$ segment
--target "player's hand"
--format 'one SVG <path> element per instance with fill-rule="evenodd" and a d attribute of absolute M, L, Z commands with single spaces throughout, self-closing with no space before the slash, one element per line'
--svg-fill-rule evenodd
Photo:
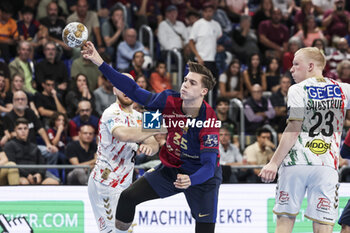
<path fill-rule="evenodd" d="M 191 185 L 191 181 L 188 175 L 182 174 L 177 174 L 177 178 L 175 182 L 174 183 L 175 187 L 179 189 L 186 189 Z"/>
<path fill-rule="evenodd" d="M 275 163 L 273 163 L 269 162 L 268 164 L 264 166 L 262 170 L 260 172 L 258 176 L 260 176 L 262 180 L 262 182 L 267 183 L 273 182 L 275 179 L 277 173 L 278 167 Z"/>
<path fill-rule="evenodd" d="M 98 66 L 102 65 L 103 61 L 103 60 L 97 51 L 92 42 L 88 41 L 87 41 L 83 47 L 81 48 L 83 48 L 81 52 L 81 53 L 83 57 L 84 58 L 89 60 Z"/>
<path fill-rule="evenodd" d="M 0 217 L 0 224 L 3 229 L 3 233 L 32 233 L 33 231 L 31 227 L 28 223 L 24 217 L 14 218 L 13 220 L 9 221 L 7 220 L 3 214 L 1 214 Z"/>
<path fill-rule="evenodd" d="M 152 150 L 151 146 L 145 144 L 141 144 L 138 149 L 137 154 L 144 154 L 148 156 L 151 156 L 152 154 Z"/>

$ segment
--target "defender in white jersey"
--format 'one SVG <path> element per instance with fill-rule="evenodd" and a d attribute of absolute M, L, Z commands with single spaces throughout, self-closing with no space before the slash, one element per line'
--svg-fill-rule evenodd
<path fill-rule="evenodd" d="M 307 47 L 296 51 L 291 72 L 297 84 L 291 86 L 288 92 L 288 105 L 289 113 L 288 124 L 282 136 L 280 143 L 271 160 L 262 170 L 259 175 L 265 183 L 271 182 L 275 179 L 278 167 L 280 167 L 278 172 L 279 176 L 276 191 L 276 203 L 273 211 L 277 216 L 276 232 L 292 232 L 293 226 L 306 192 L 307 194 L 308 206 L 304 216 L 313 221 L 313 232 L 332 232 L 334 223 L 337 219 L 338 201 L 338 168 L 340 139 L 346 112 L 349 107 L 350 91 L 350 85 L 325 78 L 321 75 L 325 65 L 325 58 L 322 52 L 316 48 Z"/>
<path fill-rule="evenodd" d="M 118 232 L 115 227 L 115 213 L 120 193 L 132 183 L 134 164 L 134 156 L 139 153 L 143 153 L 147 155 L 151 155 L 159 151 L 158 144 L 153 136 L 155 132 L 150 133 L 142 132 L 140 127 L 142 119 L 142 114 L 132 109 L 133 101 L 127 97 L 114 87 L 114 94 L 117 95 L 117 101 L 104 111 L 100 120 L 99 129 L 99 142 L 97 152 L 98 155 L 95 167 L 91 173 L 88 184 L 88 191 L 90 200 L 97 224 L 100 232 L 108 233 L 113 232 Z M 138 143 L 141 143 L 139 147 Z"/>

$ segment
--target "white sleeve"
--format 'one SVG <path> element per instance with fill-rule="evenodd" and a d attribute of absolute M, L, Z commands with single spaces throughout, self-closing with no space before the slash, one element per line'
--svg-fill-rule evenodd
<path fill-rule="evenodd" d="M 289 115 L 288 117 L 288 121 L 291 120 L 296 120 L 303 121 L 304 115 L 304 110 L 306 106 L 304 104 L 305 93 L 301 86 L 297 85 L 294 85 L 289 88 L 288 93 L 288 99 L 287 103 Z"/>
<path fill-rule="evenodd" d="M 112 134 L 113 130 L 117 127 L 122 126 L 127 126 L 127 124 L 125 118 L 122 114 L 107 114 L 103 116 L 103 119 L 102 119 L 106 126 L 109 132 Z"/>
<path fill-rule="evenodd" d="M 224 73 L 222 73 L 219 77 L 219 82 L 226 83 L 227 81 L 227 75 Z"/>
<path fill-rule="evenodd" d="M 189 40 L 191 40 L 191 39 L 195 42 L 197 41 L 197 37 L 199 28 L 200 28 L 200 23 L 198 19 L 193 25 L 191 30 Z"/>

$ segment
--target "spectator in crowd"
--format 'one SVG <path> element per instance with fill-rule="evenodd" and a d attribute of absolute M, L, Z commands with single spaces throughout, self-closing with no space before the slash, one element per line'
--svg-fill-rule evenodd
<path fill-rule="evenodd" d="M 218 71 L 216 67 L 215 59 L 216 53 L 224 51 L 224 46 L 217 46 L 217 41 L 222 35 L 222 31 L 221 27 L 217 21 L 213 20 L 214 6 L 210 3 L 203 5 L 202 18 L 195 22 L 192 28 L 190 36 L 189 46 L 194 54 L 196 59 L 198 63 L 203 65 L 207 67 L 212 73 L 213 77 L 217 79 L 218 75 Z M 217 93 L 217 85 L 214 86 L 213 93 L 213 100 L 215 100 Z"/>
<path fill-rule="evenodd" d="M 280 9 L 282 13 L 282 17 L 283 21 L 291 21 L 291 17 L 294 12 L 299 9 L 300 9 L 296 4 L 294 0 L 273 0 L 273 3 L 274 7 Z"/>
<path fill-rule="evenodd" d="M 219 23 L 222 29 L 224 35 L 229 35 L 232 30 L 232 23 L 229 18 L 225 10 L 221 8 L 219 1 L 220 0 L 211 0 L 211 2 L 214 7 L 214 12 L 213 19 Z"/>
<path fill-rule="evenodd" d="M 40 23 L 48 29 L 48 40 L 54 42 L 63 48 L 65 53 L 66 57 L 70 57 L 72 49 L 65 44 L 62 39 L 62 32 L 66 24 L 64 20 L 60 18 L 59 17 L 58 12 L 59 14 L 59 7 L 57 2 L 53 1 L 49 2 L 46 7 L 47 15 L 46 17 L 40 19 Z M 43 1 L 39 2 L 42 3 Z"/>
<path fill-rule="evenodd" d="M 333 52 L 330 56 L 327 57 L 327 64 L 326 68 L 328 68 L 331 73 L 335 76 L 336 76 L 336 70 L 337 66 L 341 61 L 346 60 L 350 61 L 350 55 L 349 46 L 345 38 L 340 38 L 337 43 L 337 50 Z"/>
<path fill-rule="evenodd" d="M 115 102 L 115 96 L 113 93 L 113 86 L 109 80 L 104 76 L 102 74 L 102 85 L 97 89 L 93 92 L 93 93 L 95 100 L 95 108 L 94 108 L 99 115 L 101 116 L 104 110 L 108 107 L 113 103 Z"/>
<path fill-rule="evenodd" d="M 96 153 L 97 147 L 96 143 L 94 141 L 95 129 L 90 125 L 82 125 L 79 131 L 78 140 L 70 142 L 67 146 L 66 150 L 66 154 L 69 160 L 69 163 L 73 165 L 88 165 L 93 168 L 97 157 Z M 67 185 L 86 185 L 88 180 L 89 174 L 87 169 L 81 168 L 76 168 L 68 173 L 67 178 Z"/>
<path fill-rule="evenodd" d="M 57 153 L 57 148 L 51 144 L 45 130 L 42 125 L 41 121 L 39 119 L 31 109 L 27 107 L 28 103 L 27 97 L 24 91 L 19 90 L 13 94 L 13 110 L 4 116 L 4 124 L 5 134 L 0 143 L 2 147 L 7 141 L 16 136 L 16 134 L 14 130 L 15 126 L 15 122 L 18 118 L 22 117 L 28 120 L 30 128 L 29 129 L 29 141 L 36 144 L 37 140 L 36 134 L 38 133 L 40 136 L 40 140 L 43 140 L 46 146 L 42 145 L 38 146 L 41 151 L 43 155 L 47 160 L 47 164 L 56 164 L 58 155 Z"/>
<path fill-rule="evenodd" d="M 71 118 L 75 116 L 78 108 L 78 103 L 82 100 L 89 100 L 93 107 L 94 105 L 94 100 L 95 102 L 94 96 L 88 87 L 89 80 L 87 78 L 84 74 L 77 74 L 72 80 L 72 84 L 70 90 L 67 94 L 65 99 L 65 103 L 67 108 L 67 114 L 69 118 Z"/>
<path fill-rule="evenodd" d="M 150 26 L 153 31 L 155 31 L 160 22 L 164 19 L 160 11 L 161 2 L 156 0 L 134 0 L 132 6 L 131 10 L 132 9 L 134 17 L 134 22 L 135 28 L 137 31 L 140 27 L 140 26 L 145 24 Z"/>
<path fill-rule="evenodd" d="M 6 101 L 5 84 L 5 78 L 1 72 L 0 75 L 0 114 L 2 114 L 10 112 L 12 110 L 12 106 L 7 104 Z"/>
<path fill-rule="evenodd" d="M 299 38 L 295 37 L 291 37 L 288 42 L 288 51 L 286 51 L 283 55 L 282 65 L 283 67 L 282 72 L 284 72 L 289 71 L 293 64 L 294 55 L 297 50 L 301 48 L 301 42 Z"/>
<path fill-rule="evenodd" d="M 5 78 L 5 88 L 6 92 L 10 90 L 10 79 L 11 81 L 10 71 L 8 67 L 7 63 L 6 63 L 3 61 L 1 61 L 1 54 L 0 56 L 0 74 L 2 74 Z"/>
<path fill-rule="evenodd" d="M 149 84 L 147 79 L 146 78 L 142 73 L 141 75 L 140 75 L 135 78 L 135 82 L 142 88 L 146 90 L 152 91 L 151 90 L 151 88 Z"/>
<path fill-rule="evenodd" d="M 92 11 L 88 10 L 89 6 L 87 0 L 78 0 L 76 6 L 76 11 L 71 15 L 67 18 L 67 24 L 71 23 L 72 22 L 80 22 L 86 26 L 88 30 L 88 41 L 94 41 L 94 39 L 97 44 L 97 47 L 99 51 L 100 52 L 104 52 L 105 48 L 103 47 L 103 43 L 100 32 L 100 26 L 97 14 L 95 11 Z"/>
<path fill-rule="evenodd" d="M 231 34 L 232 42 L 232 53 L 236 55 L 239 60 L 244 63 L 246 62 L 246 58 L 255 53 L 259 53 L 260 51 L 257 43 L 258 41 L 257 37 L 253 30 L 251 30 L 251 20 L 250 16 L 246 15 L 242 15 L 240 18 L 240 22 L 239 26 L 234 27 L 234 28 Z"/>
<path fill-rule="evenodd" d="M 142 51 L 145 54 L 147 54 L 145 49 L 141 42 L 137 41 L 137 34 L 136 30 L 132 28 L 129 28 L 124 31 L 123 38 L 124 36 L 124 41 L 120 43 L 117 49 L 117 55 L 116 66 L 119 71 L 123 71 L 124 73 L 128 69 L 134 54 L 138 51 Z"/>
<path fill-rule="evenodd" d="M 266 20 L 271 19 L 273 10 L 274 8 L 272 0 L 261 0 L 260 5 L 258 9 L 253 16 L 252 21 L 252 28 L 256 30 L 257 30 L 261 22 Z"/>
<path fill-rule="evenodd" d="M 270 100 L 262 96 L 263 90 L 259 84 L 254 84 L 252 87 L 251 96 L 244 103 L 244 111 L 246 119 L 245 124 L 246 133 L 250 134 L 255 133 L 256 129 L 270 123 L 270 122 L 275 116 L 275 111 L 272 105 Z"/>
<path fill-rule="evenodd" d="M 169 5 L 166 9 L 165 15 L 165 19 L 159 24 L 157 36 L 161 47 L 162 54 L 162 58 L 165 59 L 166 57 L 166 52 L 175 48 L 182 51 L 186 45 L 187 47 L 189 34 L 183 22 L 177 20 L 178 15 L 178 11 L 176 5 Z"/>
<path fill-rule="evenodd" d="M 245 149 L 243 153 L 245 158 L 247 159 L 247 163 L 250 165 L 265 165 L 269 162 L 273 155 L 273 150 L 275 149 L 275 145 L 271 142 L 272 138 L 271 132 L 267 129 L 263 128 L 259 128 L 256 133 L 257 141 L 253 144 L 249 146 Z M 259 172 L 260 174 L 261 169 L 254 169 L 254 175 L 248 178 L 248 182 L 258 183 L 261 182 L 259 177 L 258 176 Z"/>
<path fill-rule="evenodd" d="M 40 23 L 36 20 L 34 18 L 34 9 L 33 9 L 29 7 L 25 7 L 21 9 L 21 13 L 23 20 L 19 20 L 17 23 L 17 26 L 19 34 L 19 39 L 22 40 L 32 41 L 36 35 L 36 34 L 39 30 Z"/>
<path fill-rule="evenodd" d="M 111 9 L 110 16 L 109 20 L 107 20 L 102 24 L 102 28 L 101 31 L 104 42 L 106 46 L 106 51 L 107 53 L 110 57 L 112 61 L 115 61 L 116 51 L 116 50 L 118 46 L 122 41 L 122 37 L 124 30 L 129 27 L 128 26 L 126 22 L 124 22 L 124 14 L 123 10 L 120 6 L 116 6 Z"/>
<path fill-rule="evenodd" d="M 132 59 L 126 72 L 127 73 L 131 74 L 134 78 L 134 80 L 137 76 L 141 75 L 143 75 L 147 76 L 147 71 L 142 67 L 145 60 L 144 61 L 144 56 L 145 54 L 141 51 L 137 51 L 133 54 Z"/>
<path fill-rule="evenodd" d="M 19 172 L 18 168 L 1 168 L 0 171 L 0 185 L 19 185 Z M 0 165 L 3 166 L 15 166 L 16 164 L 15 162 L 9 161 L 5 153 L 6 152 L 0 152 Z"/>
<path fill-rule="evenodd" d="M 41 86 L 47 77 L 49 77 L 53 78 L 56 84 L 56 88 L 58 92 L 62 95 L 64 94 L 67 89 L 68 76 L 68 72 L 66 67 L 64 63 L 61 61 L 56 59 L 57 51 L 57 50 L 56 46 L 54 42 L 49 42 L 45 44 L 44 49 L 44 53 L 45 57 L 42 61 L 37 64 L 36 69 L 36 80 L 38 89 L 41 90 Z"/>
<path fill-rule="evenodd" d="M 166 66 L 165 62 L 158 62 L 156 66 L 156 70 L 150 76 L 150 84 L 155 93 L 159 93 L 163 91 L 168 89 L 172 89 L 170 74 L 166 70 Z"/>
<path fill-rule="evenodd" d="M 246 0 L 226 0 L 220 2 L 224 2 L 225 6 L 225 9 L 227 13 L 227 15 L 232 23 L 239 23 L 243 15 L 248 15 L 249 11 L 248 4 L 247 5 L 248 1 Z"/>
<path fill-rule="evenodd" d="M 19 38 L 19 36 L 17 28 L 17 23 L 12 17 L 13 10 L 11 5 L 1 1 L 0 6 L 0 50 L 1 54 L 0 56 L 8 63 L 10 59 L 10 58 L 14 56 L 14 48 L 16 44 L 16 42 Z"/>
<path fill-rule="evenodd" d="M 225 97 L 230 99 L 232 98 L 236 98 L 243 99 L 243 79 L 240 70 L 241 66 L 239 60 L 237 59 L 233 59 L 224 73 L 222 73 L 219 77 L 219 96 Z"/>
<path fill-rule="evenodd" d="M 90 92 L 92 92 L 97 88 L 99 83 L 98 81 L 102 74 L 96 66 L 90 61 L 85 59 L 81 56 L 80 57 L 74 60 L 72 64 L 71 71 L 71 77 L 75 77 L 79 74 L 82 74 L 86 76 L 88 80 L 89 80 L 88 85 Z"/>
<path fill-rule="evenodd" d="M 296 25 L 296 29 L 294 30 L 298 31 L 303 30 L 303 25 L 306 21 L 307 17 L 314 15 L 314 8 L 312 0 L 301 0 L 301 5 L 300 10 L 296 12 L 294 19 L 294 24 Z"/>
<path fill-rule="evenodd" d="M 320 50 L 326 55 L 325 52 L 326 44 L 324 40 L 320 39 L 315 39 L 312 44 L 312 47 L 316 47 Z"/>
<path fill-rule="evenodd" d="M 50 15 L 48 11 L 47 10 L 50 4 L 53 2 L 57 5 L 57 9 L 60 13 L 60 15 L 58 15 L 62 18 L 67 17 L 69 12 L 68 9 L 67 4 L 65 0 L 54 0 L 56 1 L 48 0 L 40 0 L 40 1 L 37 7 L 37 19 L 41 20 L 42 19 Z M 76 0 L 75 1 L 76 3 Z"/>
<path fill-rule="evenodd" d="M 259 39 L 262 46 L 262 50 L 266 57 L 276 57 L 281 58 L 283 54 L 287 49 L 288 40 L 290 36 L 289 33 L 289 29 L 285 25 L 281 23 L 282 17 L 281 9 L 275 8 L 272 12 L 271 20 L 266 20 L 261 22 L 258 29 Z"/>
<path fill-rule="evenodd" d="M 244 71 L 243 72 L 243 79 L 246 90 L 245 96 L 249 96 L 252 91 L 252 87 L 254 84 L 258 84 L 262 87 L 262 91 L 266 91 L 267 87 L 266 76 L 264 71 L 263 73 L 261 61 L 259 54 L 252 54 L 249 59 L 248 62 L 248 69 Z"/>
<path fill-rule="evenodd" d="M 229 108 L 230 104 L 229 99 L 228 99 L 224 97 L 218 97 L 216 101 L 216 109 L 217 119 L 221 121 L 221 123 L 225 125 L 226 128 L 229 129 L 230 132 L 233 137 L 232 140 L 237 147 L 239 145 L 237 133 L 237 129 L 235 124 L 229 116 Z"/>
<path fill-rule="evenodd" d="M 226 126 L 222 126 L 219 132 L 219 136 L 220 142 L 219 146 L 220 156 L 220 164 L 222 168 L 223 183 L 238 183 L 239 181 L 239 173 L 240 173 L 239 169 L 236 169 L 231 166 L 243 165 L 243 159 L 241 154 L 239 150 L 235 145 L 231 143 L 231 135 L 230 131 Z"/>
<path fill-rule="evenodd" d="M 196 10 L 189 10 L 186 14 L 186 18 L 185 23 L 186 21 L 186 25 L 187 31 L 189 36 L 192 29 L 193 25 L 193 24 L 201 18 L 201 17 L 200 13 Z"/>
<path fill-rule="evenodd" d="M 270 58 L 267 63 L 266 72 L 267 91 L 271 92 L 275 92 L 279 89 L 280 79 L 280 75 L 281 77 L 279 62 L 277 58 Z"/>
<path fill-rule="evenodd" d="M 45 124 L 45 126 L 48 126 L 48 123 L 50 119 L 55 112 L 59 112 L 65 114 L 66 114 L 66 111 L 58 94 L 55 88 L 55 82 L 52 77 L 47 77 L 43 83 L 42 84 L 43 90 L 40 94 L 40 92 L 35 93 L 35 103 L 39 113 Z"/>
<path fill-rule="evenodd" d="M 78 115 L 72 118 L 69 122 L 69 135 L 73 141 L 79 140 L 79 132 L 80 128 L 84 125 L 91 125 L 94 129 L 94 131 L 97 135 L 98 128 L 98 124 L 99 120 L 96 116 L 92 115 L 92 110 L 93 112 L 92 106 L 90 102 L 86 100 L 79 101 L 77 113 Z"/>
<path fill-rule="evenodd" d="M 304 21 L 303 21 L 301 29 L 294 35 L 294 37 L 298 37 L 305 47 L 310 47 L 315 39 L 325 39 L 325 38 L 322 31 L 318 26 L 317 28 L 315 17 L 312 15 L 308 15 Z"/>
<path fill-rule="evenodd" d="M 68 141 L 67 129 L 68 125 L 68 119 L 66 115 L 62 113 L 58 112 L 55 112 L 52 116 L 50 120 L 49 127 L 50 127 L 47 131 L 48 136 L 52 144 L 58 148 L 60 152 L 64 152 L 66 146 Z"/>
<path fill-rule="evenodd" d="M 12 78 L 11 86 L 11 90 L 9 90 L 6 94 L 5 102 L 6 106 L 7 109 L 11 109 L 10 112 L 13 108 L 13 96 L 16 91 L 23 91 L 24 85 L 24 78 L 19 74 L 15 74 Z M 35 105 L 34 100 L 34 96 L 31 94 L 27 92 L 25 92 L 28 102 L 28 107 L 33 110 L 37 117 L 39 117 L 39 113 Z M 1 76 L 0 78 L 1 80 Z"/>
<path fill-rule="evenodd" d="M 273 93 L 271 97 L 270 98 L 271 103 L 276 113 L 274 118 L 272 119 L 271 124 L 278 134 L 279 138 L 281 137 L 284 130 L 286 126 L 288 112 L 287 114 L 287 95 L 289 88 L 291 85 L 291 81 L 290 77 L 286 76 L 282 76 L 280 80 L 279 88 L 278 88 L 277 92 Z"/>
<path fill-rule="evenodd" d="M 17 73 L 24 77 L 25 82 L 24 83 L 24 90 L 34 95 L 36 91 L 35 87 L 34 79 L 34 65 L 33 61 L 30 60 L 30 55 L 33 48 L 32 47 L 29 41 L 21 41 L 18 46 L 17 53 L 18 51 L 18 55 L 9 65 L 9 67 L 11 75 L 12 76 Z"/>
<path fill-rule="evenodd" d="M 337 68 L 337 72 L 338 78 L 341 82 L 350 83 L 350 61 L 348 60 L 344 60 L 338 64 Z"/>
<path fill-rule="evenodd" d="M 201 16 L 197 11 L 193 10 L 189 10 L 186 14 L 186 18 L 185 20 L 186 24 L 186 28 L 188 35 L 190 35 L 193 25 L 193 24 L 201 18 Z M 190 60 L 194 60 L 194 54 L 193 54 L 189 45 L 184 48 L 183 56 L 184 54 L 184 61 L 185 63 Z"/>
<path fill-rule="evenodd" d="M 45 164 L 45 160 L 36 144 L 31 142 L 29 138 L 29 121 L 23 118 L 18 118 L 16 121 L 14 131 L 16 135 L 14 139 L 10 141 L 5 144 L 4 151 L 9 161 L 16 163 L 18 165 L 23 164 L 27 164 L 40 165 Z M 19 176 L 20 174 L 19 183 L 21 185 L 41 185 L 39 184 L 48 185 L 58 185 L 59 183 L 57 179 L 50 177 L 44 168 L 28 168 L 24 169 L 19 169 Z"/>
<path fill-rule="evenodd" d="M 345 1 L 343 0 L 334 0 L 334 9 L 329 10 L 324 13 L 323 18 L 322 25 L 325 29 L 326 27 L 325 34 L 326 36 L 328 41 L 332 41 L 334 36 L 340 37 L 344 37 L 346 35 L 347 29 L 347 25 L 350 18 L 350 12 L 346 11 L 345 8 Z"/>

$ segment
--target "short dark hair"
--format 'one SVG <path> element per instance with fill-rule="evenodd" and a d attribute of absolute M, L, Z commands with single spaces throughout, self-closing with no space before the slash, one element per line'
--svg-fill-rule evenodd
<path fill-rule="evenodd" d="M 212 74 L 212 73 L 209 69 L 202 65 L 198 63 L 194 62 L 188 62 L 189 70 L 189 72 L 192 72 L 200 74 L 202 77 L 202 83 L 205 88 L 208 88 L 208 91 L 212 90 L 214 87 L 216 83 L 216 81 Z"/>
<path fill-rule="evenodd" d="M 228 98 L 224 97 L 218 97 L 216 101 L 216 105 L 217 105 L 221 102 L 223 102 L 229 104 L 229 102 L 230 102 Z"/>
<path fill-rule="evenodd" d="M 22 15 L 23 14 L 28 13 L 32 13 L 30 14 L 34 15 L 34 9 L 28 6 L 24 6 L 21 10 Z"/>
<path fill-rule="evenodd" d="M 231 134 L 230 128 L 228 124 L 227 123 L 223 123 L 220 129 L 221 130 L 222 129 L 227 131 Z"/>
<path fill-rule="evenodd" d="M 156 67 L 157 67 L 162 64 L 164 64 L 166 67 L 166 63 L 163 61 L 157 61 L 156 63 Z"/>
<path fill-rule="evenodd" d="M 134 52 L 132 59 L 135 59 L 137 53 L 142 53 L 144 55 L 146 54 L 144 52 L 140 50 L 141 51 L 138 51 Z"/>
<path fill-rule="evenodd" d="M 18 118 L 17 118 L 15 122 L 15 126 L 17 127 L 18 125 L 23 124 L 28 125 L 29 123 L 27 119 L 22 117 Z"/>
<path fill-rule="evenodd" d="M 256 132 L 256 136 L 259 137 L 257 136 L 261 136 L 261 134 L 265 133 L 269 133 L 272 138 L 272 134 L 270 130 L 266 128 L 262 127 L 264 128 L 259 128 Z"/>

